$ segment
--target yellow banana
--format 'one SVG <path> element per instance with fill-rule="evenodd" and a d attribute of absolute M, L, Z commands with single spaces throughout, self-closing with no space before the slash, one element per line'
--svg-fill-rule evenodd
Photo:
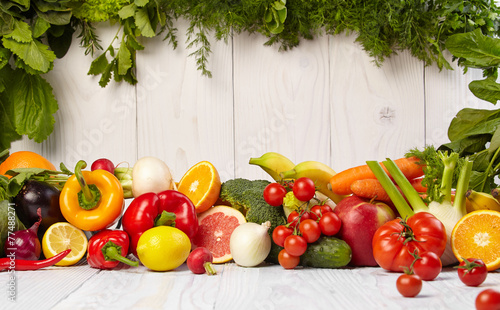
<path fill-rule="evenodd" d="M 333 192 L 329 189 L 329 184 L 331 177 L 337 173 L 334 170 L 325 164 L 315 161 L 305 161 L 296 165 L 293 169 L 286 171 L 282 172 L 281 175 L 284 179 L 297 179 L 301 177 L 307 177 L 313 180 L 315 183 L 318 191 L 322 193 L 328 197 L 336 203 L 338 203 L 347 196 L 338 195 Z"/>
<path fill-rule="evenodd" d="M 480 192 L 472 190 L 468 190 L 466 194 L 467 204 L 467 212 L 478 210 L 491 210 L 500 211 L 500 202 L 492 195 L 488 193 Z"/>
<path fill-rule="evenodd" d="M 279 153 L 275 152 L 268 152 L 257 158 L 250 158 L 249 164 L 256 165 L 262 168 L 266 172 L 276 181 L 282 180 L 281 179 L 280 173 L 294 168 L 295 164 L 289 159 L 283 155 Z"/>

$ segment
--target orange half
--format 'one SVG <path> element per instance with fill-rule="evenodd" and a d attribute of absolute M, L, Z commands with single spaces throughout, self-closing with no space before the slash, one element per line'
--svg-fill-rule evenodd
<path fill-rule="evenodd" d="M 219 174 L 214 165 L 207 161 L 202 161 L 190 168 L 181 179 L 178 184 L 178 191 L 186 195 L 192 201 L 196 208 L 196 212 L 199 213 L 206 211 L 215 204 L 219 196 L 221 187 L 221 183 Z"/>
<path fill-rule="evenodd" d="M 488 271 L 497 270 L 500 266 L 500 212 L 492 210 L 477 210 L 469 213 L 460 219 L 455 226 L 451 235 L 451 244 L 453 252 L 459 261 L 464 260 L 461 258 L 475 258 L 482 259 L 487 267 Z"/>

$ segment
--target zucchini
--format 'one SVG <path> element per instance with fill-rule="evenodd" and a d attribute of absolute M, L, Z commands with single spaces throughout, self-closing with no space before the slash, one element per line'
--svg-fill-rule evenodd
<path fill-rule="evenodd" d="M 352 251 L 349 245 L 343 240 L 334 237 L 322 236 L 315 242 L 308 245 L 306 252 L 302 255 L 300 264 L 305 267 L 326 268 L 338 268 L 346 266 L 351 261 L 352 255 Z"/>

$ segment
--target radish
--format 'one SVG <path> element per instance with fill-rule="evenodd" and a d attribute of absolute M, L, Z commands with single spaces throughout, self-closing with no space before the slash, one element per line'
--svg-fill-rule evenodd
<path fill-rule="evenodd" d="M 216 273 L 215 269 L 214 269 L 212 264 L 213 260 L 213 256 L 211 252 L 207 249 L 203 247 L 198 247 L 192 251 L 189 255 L 187 259 L 187 265 L 190 270 L 195 274 L 202 274 L 206 273 L 209 275 L 215 275 Z"/>
<path fill-rule="evenodd" d="M 155 157 L 149 157 L 144 157 L 138 160 L 134 165 L 132 172 L 132 188 L 133 196 L 137 197 L 144 193 L 151 192 L 158 193 L 167 190 L 173 189 L 174 183 L 169 168 L 162 160 Z"/>
<path fill-rule="evenodd" d="M 108 159 L 104 158 L 102 158 L 94 161 L 91 166 L 91 171 L 97 170 L 98 169 L 105 170 L 113 174 L 114 174 L 115 167 L 113 163 L 113 162 Z"/>

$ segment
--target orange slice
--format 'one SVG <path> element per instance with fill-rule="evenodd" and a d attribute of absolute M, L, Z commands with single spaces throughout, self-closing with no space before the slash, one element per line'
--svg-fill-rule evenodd
<path fill-rule="evenodd" d="M 202 161 L 190 168 L 184 175 L 178 183 L 178 191 L 186 195 L 192 201 L 196 208 L 196 212 L 199 213 L 206 211 L 215 204 L 220 194 L 221 184 L 220 178 L 217 170 L 209 161 Z"/>
<path fill-rule="evenodd" d="M 458 221 L 452 232 L 450 240 L 453 252 L 459 261 L 464 260 L 461 258 L 475 258 L 482 259 L 487 267 L 488 271 L 497 270 L 500 266 L 500 212 L 492 210 L 478 210 L 467 214 Z"/>

